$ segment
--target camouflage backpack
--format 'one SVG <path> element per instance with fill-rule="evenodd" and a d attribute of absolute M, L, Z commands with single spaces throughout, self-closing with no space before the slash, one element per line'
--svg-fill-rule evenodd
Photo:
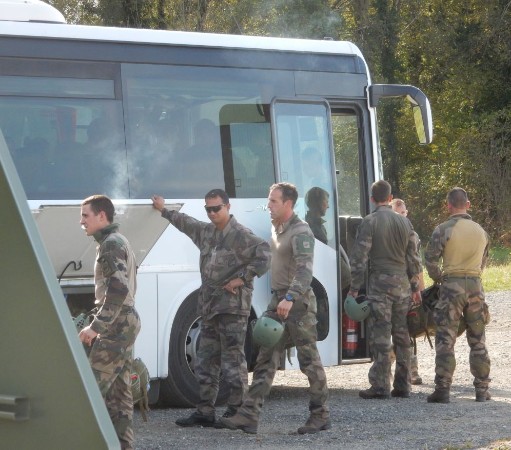
<path fill-rule="evenodd" d="M 426 289 L 421 292 L 422 300 L 422 304 L 417 306 L 413 306 L 410 310 L 407 317 L 408 327 L 411 341 L 414 348 L 414 353 L 416 353 L 416 338 L 422 336 L 426 336 L 432 349 L 433 347 L 430 336 L 435 335 L 436 327 L 433 316 L 433 311 L 438 300 L 440 286 L 435 284 Z M 463 315 L 460 319 L 457 336 L 461 336 L 467 327 Z M 484 321 L 487 325 L 490 319 L 488 308 L 486 303 L 484 305 Z"/>
<path fill-rule="evenodd" d="M 430 336 L 435 334 L 436 327 L 433 317 L 433 310 L 438 299 L 439 291 L 439 286 L 435 284 L 425 289 L 421 292 L 422 300 L 422 304 L 411 308 L 407 316 L 408 327 L 410 338 L 414 348 L 414 352 L 416 355 L 416 338 L 425 335 L 432 349 L 433 347 Z"/>
<path fill-rule="evenodd" d="M 147 416 L 146 414 L 149 410 L 148 395 L 148 391 L 150 387 L 150 378 L 148 370 L 146 366 L 140 358 L 137 358 L 133 360 L 131 379 L 131 388 L 134 406 L 138 404 L 142 416 L 144 421 L 147 422 Z"/>
<path fill-rule="evenodd" d="M 421 305 L 413 306 L 408 313 L 407 318 L 408 327 L 410 338 L 414 348 L 414 353 L 416 353 L 416 338 L 418 337 L 425 336 L 430 344 L 431 348 L 433 347 L 430 336 L 435 334 L 435 324 L 433 319 L 432 310 L 431 310 L 422 304 Z"/>

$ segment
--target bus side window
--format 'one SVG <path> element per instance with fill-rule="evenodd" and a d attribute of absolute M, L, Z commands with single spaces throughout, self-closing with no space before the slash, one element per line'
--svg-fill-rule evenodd
<path fill-rule="evenodd" d="M 47 177 L 49 158 L 49 143 L 43 138 L 30 138 L 25 138 L 23 147 L 16 149 L 14 161 L 18 171 L 19 176 L 28 198 L 43 198 L 48 188 L 47 181 Z"/>

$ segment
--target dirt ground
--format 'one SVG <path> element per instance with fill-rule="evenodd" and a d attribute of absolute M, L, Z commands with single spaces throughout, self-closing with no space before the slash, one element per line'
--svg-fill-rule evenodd
<path fill-rule="evenodd" d="M 329 402 L 333 424 L 332 429 L 313 435 L 298 435 L 295 430 L 304 423 L 308 415 L 308 382 L 299 370 L 288 370 L 278 373 L 271 393 L 265 404 L 257 436 L 236 431 L 207 428 L 182 428 L 175 425 L 176 418 L 191 414 L 192 409 L 155 409 L 150 412 L 148 422 L 144 424 L 138 411 L 134 422 L 138 449 L 257 449 L 263 448 L 300 449 L 312 448 L 361 450 L 374 449 L 404 450 L 419 449 L 423 450 L 442 449 L 450 450 L 473 449 L 511 450 L 511 367 L 509 363 L 511 351 L 511 292 L 490 293 L 487 298 L 492 318 L 486 333 L 492 366 L 491 401 L 480 404 L 474 401 L 474 389 L 468 363 L 468 346 L 464 335 L 458 339 L 456 346 L 457 364 L 451 394 L 451 404 L 428 404 L 425 397 L 434 390 L 434 352 L 425 341 L 418 342 L 419 370 L 424 384 L 414 387 L 410 399 L 362 400 L 357 392 L 368 387 L 367 375 L 369 364 L 351 365 L 327 368 L 330 396 Z"/>

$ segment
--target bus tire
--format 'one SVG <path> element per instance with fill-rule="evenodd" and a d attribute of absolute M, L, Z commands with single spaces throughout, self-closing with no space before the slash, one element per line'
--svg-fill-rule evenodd
<path fill-rule="evenodd" d="M 200 318 L 197 312 L 198 293 L 193 293 L 181 305 L 174 320 L 170 336 L 168 363 L 168 377 L 161 380 L 159 402 L 160 406 L 185 407 L 195 407 L 199 401 L 199 385 L 194 374 L 194 366 L 199 342 Z M 227 383 L 222 382 L 222 376 L 216 403 L 220 405 L 225 403 L 229 394 Z"/>

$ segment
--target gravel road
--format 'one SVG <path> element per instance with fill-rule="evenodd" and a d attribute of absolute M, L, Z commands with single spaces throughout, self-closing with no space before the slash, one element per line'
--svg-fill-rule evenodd
<path fill-rule="evenodd" d="M 138 450 L 166 449 L 259 449 L 263 448 L 296 449 L 319 448 L 323 449 L 378 450 L 486 449 L 499 450 L 511 450 L 511 368 L 509 364 L 511 349 L 511 292 L 496 292 L 486 295 L 492 317 L 487 329 L 487 341 L 492 365 L 490 390 L 494 399 L 484 403 L 475 402 L 474 390 L 468 364 L 468 347 L 464 334 L 456 344 L 457 366 L 452 387 L 450 404 L 428 404 L 425 397 L 434 390 L 434 351 L 421 339 L 418 343 L 419 369 L 424 385 L 414 386 L 410 399 L 366 400 L 359 398 L 358 391 L 368 387 L 367 375 L 369 364 L 339 366 L 326 369 L 330 391 L 330 405 L 333 429 L 313 435 L 298 435 L 295 430 L 304 423 L 308 416 L 308 383 L 299 370 L 285 370 L 277 374 L 271 393 L 265 404 L 257 435 L 250 435 L 239 431 L 205 428 L 181 428 L 174 424 L 176 418 L 189 415 L 194 409 L 152 409 L 148 422 L 144 424 L 138 411 L 134 421 Z"/>

